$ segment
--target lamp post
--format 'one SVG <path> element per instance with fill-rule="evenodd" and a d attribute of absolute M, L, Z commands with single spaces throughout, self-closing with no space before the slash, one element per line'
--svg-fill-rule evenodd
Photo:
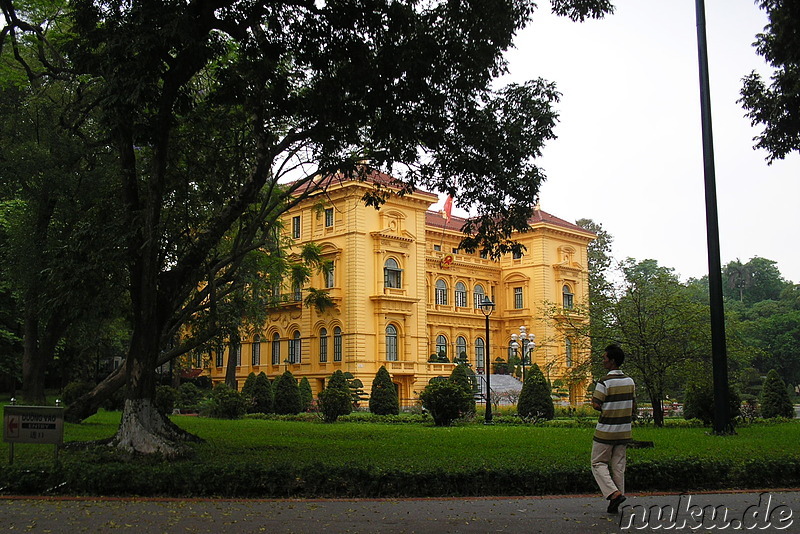
<path fill-rule="evenodd" d="M 535 335 L 527 333 L 527 326 L 520 326 L 520 333 L 518 336 L 516 333 L 512 334 L 512 341 L 511 345 L 516 354 L 519 347 L 518 338 L 522 344 L 522 356 L 521 360 L 522 374 L 522 379 L 523 385 L 525 380 L 525 365 L 532 362 L 529 358 L 535 347 Z"/>
<path fill-rule="evenodd" d="M 485 316 L 486 358 L 486 393 L 485 398 L 486 402 L 485 419 L 484 424 L 493 424 L 492 417 L 491 392 L 490 382 L 491 368 L 490 348 L 489 337 L 490 331 L 489 322 L 489 318 L 494 309 L 495 305 L 488 297 L 484 296 L 484 298 L 480 305 L 482 311 Z"/>

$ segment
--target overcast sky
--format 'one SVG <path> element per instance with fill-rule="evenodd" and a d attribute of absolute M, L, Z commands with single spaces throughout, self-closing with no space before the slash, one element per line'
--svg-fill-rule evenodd
<path fill-rule="evenodd" d="M 549 178 L 541 190 L 542 210 L 570 221 L 586 217 L 600 223 L 614 237 L 613 252 L 615 258 L 657 259 L 660 265 L 674 268 L 683 280 L 708 273 L 697 57 L 695 2 L 691 0 L 615 0 L 616 13 L 602 20 L 577 23 L 550 15 L 547 1 L 541 0 L 532 25 L 517 37 L 517 48 L 507 54 L 511 71 L 504 83 L 542 77 L 556 82 L 562 94 L 557 139 L 549 143 L 540 162 Z M 800 192 L 800 155 L 796 154 L 767 166 L 764 152 L 752 150 L 752 138 L 757 134 L 737 102 L 742 77 L 754 69 L 767 74 L 771 72 L 751 44 L 766 24 L 766 15 L 750 0 L 706 0 L 711 97 L 722 263 L 759 256 L 775 260 L 784 277 L 800 284 L 800 247 L 797 239 Z"/>

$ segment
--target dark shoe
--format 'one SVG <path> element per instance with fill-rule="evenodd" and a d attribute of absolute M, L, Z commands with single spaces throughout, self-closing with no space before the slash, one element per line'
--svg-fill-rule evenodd
<path fill-rule="evenodd" d="M 618 512 L 619 507 L 626 499 L 625 495 L 620 494 L 615 498 L 610 500 L 607 510 L 608 513 L 613 514 L 619 513 Z"/>

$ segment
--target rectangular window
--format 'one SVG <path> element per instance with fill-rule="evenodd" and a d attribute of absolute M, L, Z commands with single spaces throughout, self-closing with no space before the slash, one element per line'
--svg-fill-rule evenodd
<path fill-rule="evenodd" d="M 223 354 L 222 350 L 218 350 L 216 354 L 216 367 L 223 367 L 224 362 L 223 361 Z"/>
<path fill-rule="evenodd" d="M 524 307 L 522 287 L 514 287 L 514 309 L 523 309 Z"/>
<path fill-rule="evenodd" d="M 467 307 L 467 294 L 465 290 L 456 289 L 455 296 L 455 305 L 458 307 Z"/>
<path fill-rule="evenodd" d="M 328 360 L 328 339 L 327 335 L 321 335 L 319 343 L 319 361 L 322 363 L 326 363 Z"/>
<path fill-rule="evenodd" d="M 342 337 L 340 332 L 334 332 L 334 362 L 342 362 Z"/>
<path fill-rule="evenodd" d="M 235 356 L 236 360 L 236 365 L 237 367 L 241 366 L 241 343 L 237 343 L 236 345 L 232 347 L 232 350 Z"/>
<path fill-rule="evenodd" d="M 261 344 L 259 340 L 252 343 L 252 366 L 260 366 L 260 348 Z"/>
<path fill-rule="evenodd" d="M 301 235 L 301 216 L 294 216 L 292 219 L 292 237 L 295 239 L 299 239 Z"/>
<path fill-rule="evenodd" d="M 434 244 L 433 246 L 433 250 L 436 251 L 441 251 L 441 246 L 437 244 Z"/>
<path fill-rule="evenodd" d="M 280 337 L 276 334 L 273 339 L 272 346 L 272 365 L 280 365 Z"/>
<path fill-rule="evenodd" d="M 300 302 L 302 299 L 302 289 L 299 285 L 295 285 L 293 289 L 293 300 L 296 302 Z"/>
<path fill-rule="evenodd" d="M 325 273 L 325 283 L 324 288 L 331 288 L 335 287 L 335 283 L 334 274 L 335 264 L 331 262 L 331 267 L 329 271 Z"/>
<path fill-rule="evenodd" d="M 334 212 L 333 208 L 326 208 L 325 211 L 325 227 L 328 228 L 333 227 L 334 223 Z"/>

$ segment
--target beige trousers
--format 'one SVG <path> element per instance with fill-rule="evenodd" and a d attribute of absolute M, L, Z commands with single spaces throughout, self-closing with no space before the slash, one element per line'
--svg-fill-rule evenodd
<path fill-rule="evenodd" d="M 624 494 L 624 475 L 626 464 L 626 444 L 613 445 L 593 442 L 591 462 L 592 468 L 592 472 L 604 498 L 606 498 L 617 490 Z"/>

